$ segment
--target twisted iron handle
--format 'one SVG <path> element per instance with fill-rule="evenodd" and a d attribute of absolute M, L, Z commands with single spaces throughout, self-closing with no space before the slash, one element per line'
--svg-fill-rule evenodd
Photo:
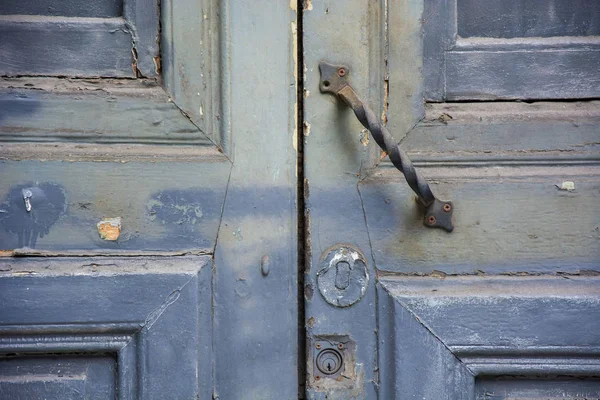
<path fill-rule="evenodd" d="M 319 65 L 321 76 L 320 88 L 322 92 L 332 93 L 340 97 L 354 112 L 357 118 L 365 128 L 369 130 L 374 140 L 388 155 L 394 166 L 403 173 L 408 184 L 418 197 L 418 201 L 425 209 L 424 225 L 428 227 L 440 228 L 449 232 L 453 230 L 452 216 L 453 210 L 452 202 L 439 200 L 434 195 L 427 181 L 415 170 L 414 166 L 406 154 L 398 145 L 391 134 L 374 113 L 359 97 L 347 81 L 347 76 L 349 71 L 346 67 L 333 65 L 322 61 Z"/>

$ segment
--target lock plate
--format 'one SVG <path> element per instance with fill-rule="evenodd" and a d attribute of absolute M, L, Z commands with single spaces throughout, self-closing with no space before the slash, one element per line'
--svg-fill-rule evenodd
<path fill-rule="evenodd" d="M 366 258 L 359 250 L 349 245 L 337 245 L 330 248 L 324 252 L 317 276 L 317 285 L 320 292 L 324 299 L 330 304 L 336 307 L 349 307 L 356 303 L 365 295 L 368 285 L 369 277 Z"/>
<path fill-rule="evenodd" d="M 321 340 L 316 340 L 313 345 L 313 378 L 315 382 L 322 382 L 326 379 L 336 379 L 345 372 L 345 354 L 347 351 L 347 344 L 337 340 L 329 340 L 324 338 Z"/>

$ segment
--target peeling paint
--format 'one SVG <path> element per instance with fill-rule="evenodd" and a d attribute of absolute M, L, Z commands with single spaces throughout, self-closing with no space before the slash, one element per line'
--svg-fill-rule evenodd
<path fill-rule="evenodd" d="M 290 0 L 290 5 L 289 5 L 292 10 L 296 12 L 297 10 L 297 1 L 299 0 Z"/>
<path fill-rule="evenodd" d="M 35 248 L 38 238 L 42 238 L 49 233 L 51 228 L 66 211 L 67 207 L 66 194 L 62 186 L 51 183 L 38 183 L 31 182 L 26 184 L 16 186 L 10 189 L 0 206 L 0 227 L 5 231 L 16 235 L 19 247 L 28 247 Z M 0 243 L 0 247 L 6 245 L 6 243 Z M 10 250 L 6 246 L 4 250 Z"/>
<path fill-rule="evenodd" d="M 304 10 L 311 10 L 313 9 L 312 0 L 304 0 Z"/>
<path fill-rule="evenodd" d="M 367 129 L 363 129 L 361 132 L 360 139 L 361 144 L 366 147 L 368 146 L 370 138 L 369 136 L 369 132 Z"/>
<path fill-rule="evenodd" d="M 115 217 L 113 218 L 103 218 L 97 225 L 98 232 L 101 239 L 111 241 L 115 241 L 119 238 L 121 230 L 122 222 L 122 217 Z"/>
<path fill-rule="evenodd" d="M 187 190 L 171 190 L 164 191 L 149 200 L 147 204 L 147 209 L 151 220 L 158 220 L 164 225 L 172 225 L 178 227 L 179 230 L 183 229 L 189 231 L 194 229 L 193 227 L 200 221 L 204 214 L 202 205 L 198 202 L 198 196 L 196 192 Z"/>
<path fill-rule="evenodd" d="M 307 99 L 310 95 L 310 90 L 306 89 L 304 89 L 304 99 Z"/>
<path fill-rule="evenodd" d="M 575 183 L 571 181 L 565 181 L 560 185 L 555 185 L 559 190 L 572 192 L 575 191 Z"/>
<path fill-rule="evenodd" d="M 311 127 L 310 122 L 309 124 L 306 120 L 304 123 L 304 136 L 308 137 L 310 135 Z"/>
<path fill-rule="evenodd" d="M 293 51 L 292 49 L 293 57 L 293 62 L 294 64 L 293 69 L 294 81 L 297 82 L 298 80 L 298 62 L 297 58 L 298 48 L 298 40 L 297 25 L 295 21 L 291 22 L 292 37 Z M 298 99 L 295 99 L 294 106 L 294 128 L 292 140 L 293 147 L 296 152 L 298 151 L 298 134 L 297 130 L 298 124 L 297 117 L 298 119 Z M 291 0 L 291 4 L 294 3 L 294 11 L 295 9 L 296 0 Z M 298 166 L 296 166 L 296 178 L 298 175 Z"/>
<path fill-rule="evenodd" d="M 384 82 L 384 94 L 383 105 L 383 109 L 381 117 L 382 121 L 383 124 L 386 125 L 388 121 L 388 117 L 389 99 L 389 79 L 385 79 Z"/>
<path fill-rule="evenodd" d="M 161 71 L 161 59 L 160 55 L 158 56 L 153 57 L 153 61 L 155 66 L 155 71 L 157 75 L 160 75 Z"/>

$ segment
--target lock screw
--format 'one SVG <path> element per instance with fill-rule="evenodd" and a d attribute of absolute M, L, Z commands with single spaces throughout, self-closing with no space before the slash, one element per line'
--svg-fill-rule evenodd
<path fill-rule="evenodd" d="M 346 69 L 342 67 L 340 67 L 337 72 L 338 72 L 338 76 L 342 77 L 346 75 L 347 73 Z"/>

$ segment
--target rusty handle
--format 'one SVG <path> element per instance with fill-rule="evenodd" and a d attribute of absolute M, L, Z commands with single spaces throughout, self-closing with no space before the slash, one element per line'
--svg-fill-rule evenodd
<path fill-rule="evenodd" d="M 320 88 L 322 92 L 334 94 L 343 100 L 354 112 L 357 118 L 365 128 L 369 130 L 376 143 L 387 153 L 392 163 L 405 177 L 408 184 L 417 195 L 419 203 L 425 208 L 424 224 L 428 227 L 444 229 L 449 232 L 453 230 L 452 218 L 453 206 L 451 201 L 443 201 L 436 198 L 427 182 L 418 172 L 406 154 L 398 145 L 391 134 L 375 114 L 358 96 L 347 80 L 349 69 L 343 66 L 329 64 L 322 61 L 319 65 L 321 76 Z"/>

